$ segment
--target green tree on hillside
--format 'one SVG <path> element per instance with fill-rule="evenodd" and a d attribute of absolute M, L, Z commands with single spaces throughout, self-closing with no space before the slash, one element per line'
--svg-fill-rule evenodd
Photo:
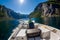
<path fill-rule="evenodd" d="M 30 17 L 34 17 L 37 18 L 41 17 L 41 11 L 37 10 L 35 11 L 30 14 Z"/>
<path fill-rule="evenodd" d="M 4 14 L 5 12 L 2 6 L 0 4 L 0 17 L 4 17 Z"/>
<path fill-rule="evenodd" d="M 47 0 L 50 1 L 57 1 L 55 0 Z"/>

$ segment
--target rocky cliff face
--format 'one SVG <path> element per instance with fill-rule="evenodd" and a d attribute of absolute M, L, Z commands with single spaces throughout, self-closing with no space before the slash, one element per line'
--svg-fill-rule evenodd
<path fill-rule="evenodd" d="M 27 18 L 28 16 L 28 15 L 17 13 L 10 9 L 2 5 L 0 5 L 0 19 L 4 19 L 2 20 L 7 19 L 16 19 Z"/>
<path fill-rule="evenodd" d="M 0 5 L 0 19 L 14 19 L 8 15 L 10 15 L 11 9 L 4 7 L 6 6 Z"/>
<path fill-rule="evenodd" d="M 41 16 L 48 16 L 51 17 L 51 16 L 59 16 L 60 15 L 60 2 L 57 1 L 47 1 L 47 2 L 44 2 L 37 5 L 37 6 L 33 12 L 35 12 L 36 10 L 37 12 L 39 11 L 40 13 L 38 15 L 41 14 Z M 30 15 L 33 14 L 32 12 Z M 35 14 L 37 14 L 36 12 Z M 37 11 L 37 10 L 39 10 Z"/>
<path fill-rule="evenodd" d="M 51 4 L 43 3 L 42 6 L 42 15 L 45 16 L 57 15 L 60 15 L 60 5 L 56 4 Z"/>
<path fill-rule="evenodd" d="M 19 19 L 23 17 L 22 14 L 14 12 L 14 11 L 2 5 L 0 5 L 0 19 L 4 19 L 2 20 L 9 19 Z"/>

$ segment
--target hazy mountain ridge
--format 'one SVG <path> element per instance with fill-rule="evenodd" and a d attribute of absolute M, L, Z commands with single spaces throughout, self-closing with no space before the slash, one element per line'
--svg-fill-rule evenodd
<path fill-rule="evenodd" d="M 14 11 L 8 8 L 3 5 L 0 5 L 0 19 L 4 19 L 2 20 L 7 19 L 17 19 L 26 18 L 28 15 L 17 13 Z"/>
<path fill-rule="evenodd" d="M 7 19 L 5 18 L 9 19 L 12 17 L 9 17 L 11 9 L 9 9 L 2 5 L 0 5 L 0 18 L 5 19 L 3 18 Z M 9 14 L 9 15 L 8 16 L 8 14 Z"/>
<path fill-rule="evenodd" d="M 56 16 L 60 16 L 60 1 L 56 0 L 58 1 L 54 0 L 50 1 L 52 0 L 44 2 L 38 4 L 34 10 L 30 15 L 30 17 L 42 17 L 46 16 L 49 17 Z"/>

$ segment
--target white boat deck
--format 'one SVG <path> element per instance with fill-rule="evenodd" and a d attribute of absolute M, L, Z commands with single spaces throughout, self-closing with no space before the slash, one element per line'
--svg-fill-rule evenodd
<path fill-rule="evenodd" d="M 36 23 L 35 25 L 39 27 L 35 27 L 42 30 L 42 34 L 44 34 L 43 36 L 45 35 L 46 36 L 45 34 L 47 34 L 48 33 L 48 36 L 50 36 L 50 39 L 41 39 L 41 40 L 60 40 L 60 30 L 57 29 L 49 26 L 51 26 L 43 25 L 43 24 L 38 24 Z M 25 31 L 22 32 L 22 31 L 19 30 L 21 29 L 22 25 L 20 25 L 13 31 L 12 35 L 9 38 L 8 40 L 18 40 L 16 39 L 17 36 L 23 36 L 24 34 L 23 32 Z M 40 40 L 40 37 L 35 38 L 36 40 Z M 29 39 L 29 40 L 35 40 L 32 38 Z M 13 35 L 15 38 L 12 39 Z M 27 30 L 25 29 L 25 30 Z M 46 32 L 48 32 L 46 33 Z M 18 32 L 17 32 L 18 31 Z M 45 33 L 45 34 L 44 33 Z M 50 34 L 50 35 L 49 34 Z M 27 39 L 26 40 L 27 40 Z"/>
<path fill-rule="evenodd" d="M 21 29 L 17 35 L 16 37 L 23 36 L 27 35 L 26 34 L 25 31 L 26 33 L 26 29 Z"/>

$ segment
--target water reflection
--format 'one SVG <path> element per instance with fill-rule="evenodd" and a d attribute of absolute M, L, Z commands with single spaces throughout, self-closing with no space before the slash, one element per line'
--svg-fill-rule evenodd
<path fill-rule="evenodd" d="M 9 21 L 3 20 L 5 21 L 0 21 L 0 40 L 7 40 L 8 38 L 11 34 L 13 29 L 17 27 L 19 23 L 17 20 L 7 20 Z"/>
<path fill-rule="evenodd" d="M 45 17 L 43 18 L 32 18 L 36 21 L 35 22 L 47 25 L 60 29 L 60 17 Z"/>

